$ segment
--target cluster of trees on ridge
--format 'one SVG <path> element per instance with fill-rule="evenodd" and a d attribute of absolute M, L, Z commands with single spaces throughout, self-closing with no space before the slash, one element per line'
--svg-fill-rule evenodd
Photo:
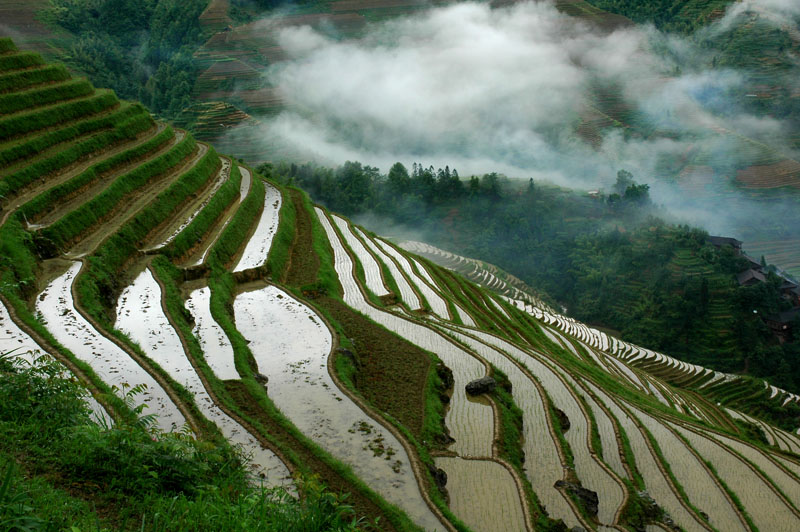
<path fill-rule="evenodd" d="M 547 184 L 512 180 L 494 173 L 462 179 L 453 168 L 436 169 L 415 164 L 410 171 L 398 162 L 384 175 L 377 168 L 349 161 L 337 169 L 308 165 L 264 163 L 258 170 L 285 183 L 295 183 L 331 209 L 361 220 L 375 230 L 389 226 L 395 234 L 405 230 L 435 245 L 500 266 L 566 307 L 574 318 L 617 331 L 623 339 L 716 369 L 767 378 L 775 385 L 800 392 L 800 339 L 780 344 L 761 318 L 790 308 L 791 304 L 780 296 L 781 278 L 769 272 L 768 282 L 753 286 L 739 286 L 735 275 L 748 267 L 746 259 L 736 254 L 732 248 L 715 248 L 706 242 L 707 234 L 701 229 L 664 222 L 665 213 L 651 203 L 647 184 L 637 184 L 629 172 L 619 171 L 613 193 L 590 195 Z"/>

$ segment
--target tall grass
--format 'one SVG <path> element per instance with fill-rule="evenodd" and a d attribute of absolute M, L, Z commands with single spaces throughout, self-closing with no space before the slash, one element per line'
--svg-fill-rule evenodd
<path fill-rule="evenodd" d="M 34 221 L 45 212 L 56 207 L 58 202 L 66 200 L 78 191 L 94 182 L 106 173 L 117 167 L 127 164 L 140 158 L 164 145 L 174 137 L 174 133 L 171 127 L 167 127 L 161 132 L 149 140 L 135 147 L 117 154 L 101 162 L 94 164 L 73 178 L 42 193 L 21 207 L 18 212 L 22 213 L 28 221 Z"/>
<path fill-rule="evenodd" d="M 13 54 L 5 55 L 0 56 L 0 72 L 2 72 L 30 67 L 44 64 L 44 61 L 39 54 L 32 52 L 21 52 Z"/>
<path fill-rule="evenodd" d="M 27 108 L 35 108 L 56 102 L 69 100 L 91 94 L 94 90 L 93 86 L 85 79 L 79 79 L 62 83 L 5 94 L 0 94 L 0 114 L 11 114 Z"/>
<path fill-rule="evenodd" d="M 101 221 L 116 208 L 124 198 L 154 178 L 166 173 L 179 164 L 195 150 L 196 142 L 191 135 L 187 135 L 179 144 L 160 156 L 141 165 L 117 179 L 102 192 L 78 208 L 72 211 L 55 223 L 41 231 L 40 238 L 59 249 L 73 241 Z"/>
<path fill-rule="evenodd" d="M 8 37 L 0 37 L 0 53 L 5 53 L 14 52 L 18 50 L 12 39 Z"/>
<path fill-rule="evenodd" d="M 188 226 L 184 228 L 166 248 L 162 250 L 163 254 L 172 258 L 182 257 L 194 247 L 213 226 L 226 209 L 236 200 L 240 193 L 241 175 L 238 165 L 232 164 L 229 178 L 219 189 L 210 201 Z"/>
<path fill-rule="evenodd" d="M 258 222 L 258 214 L 264 209 L 265 193 L 265 183 L 254 173 L 249 194 L 241 204 L 232 218 L 210 251 L 207 260 L 208 267 L 217 272 L 224 271 L 242 246 L 253 224 Z"/>
<path fill-rule="evenodd" d="M 27 112 L 17 113 L 6 118 L 0 119 L 0 142 L 5 140 L 59 124 L 65 121 L 96 113 L 118 104 L 119 101 L 113 91 L 107 90 L 97 90 L 94 96 L 86 98 L 64 102 L 40 108 Z"/>
<path fill-rule="evenodd" d="M 18 160 L 41 154 L 45 150 L 65 141 L 77 140 L 80 136 L 107 128 L 118 128 L 136 115 L 145 115 L 149 117 L 149 113 L 139 104 L 133 104 L 123 103 L 117 110 L 99 117 L 80 120 L 71 124 L 63 124 L 57 129 L 21 139 L 21 141 L 6 143 L 0 151 L 0 164 L 6 166 Z M 46 174 L 50 172 L 53 168 L 43 168 Z M 25 167 L 20 172 L 25 172 Z"/>
<path fill-rule="evenodd" d="M 62 65 L 47 65 L 41 68 L 8 73 L 0 75 L 0 93 L 22 90 L 31 86 L 51 82 L 63 81 L 67 80 L 71 77 L 66 68 Z"/>

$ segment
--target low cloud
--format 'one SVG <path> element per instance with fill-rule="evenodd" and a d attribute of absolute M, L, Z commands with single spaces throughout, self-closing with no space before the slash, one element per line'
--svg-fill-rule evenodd
<path fill-rule="evenodd" d="M 741 151 L 727 131 L 773 143 L 786 133 L 786 125 L 777 119 L 749 114 L 737 107 L 734 96 L 743 94 L 747 74 L 728 69 L 705 70 L 709 53 L 689 40 L 663 34 L 648 25 L 603 32 L 559 11 L 546 1 L 494 9 L 483 3 L 461 3 L 369 26 L 360 39 L 338 40 L 308 27 L 283 27 L 274 33 L 289 59 L 272 67 L 264 74 L 287 102 L 286 110 L 265 122 L 263 136 L 270 144 L 290 147 L 298 159 L 336 165 L 350 159 L 387 169 L 396 161 L 456 167 L 462 175 L 498 171 L 513 177 L 544 179 L 571 187 L 608 187 L 620 167 L 632 171 L 639 181 L 652 183 L 658 200 L 695 222 L 724 231 L 730 217 L 715 206 L 681 203 L 681 192 L 656 180 L 666 166 L 705 149 L 711 162 L 721 160 L 733 167 Z M 705 31 L 721 31 L 735 19 L 754 10 L 777 24 L 787 16 L 800 14 L 800 4 L 794 0 L 747 0 L 734 4 L 729 12 Z M 615 127 L 598 112 L 598 90 L 617 100 L 621 110 L 634 112 L 665 134 L 643 135 Z M 599 122 L 595 147 L 575 133 L 582 120 Z"/>

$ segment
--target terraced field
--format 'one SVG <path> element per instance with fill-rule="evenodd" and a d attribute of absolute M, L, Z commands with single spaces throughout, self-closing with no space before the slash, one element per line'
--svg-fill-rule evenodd
<path fill-rule="evenodd" d="M 800 398 L 777 388 L 712 371 L 626 343 L 566 317 L 541 302 L 522 282 L 490 265 L 418 243 L 396 245 L 314 205 L 299 190 L 272 183 L 178 129 L 154 122 L 143 108 L 64 77 L 64 73 L 0 39 L 0 78 L 33 71 L 58 78 L 53 93 L 35 92 L 40 80 L 4 89 L 2 95 L 21 95 L 0 119 L 0 352 L 32 362 L 38 353 L 50 353 L 85 386 L 91 408 L 109 424 L 130 414 L 121 397 L 133 386 L 146 385 L 136 397 L 161 430 L 182 430 L 198 439 L 225 437 L 250 457 L 253 479 L 303 495 L 299 477 L 314 475 L 336 492 L 347 492 L 358 514 L 379 521 L 381 530 L 557 530 L 557 521 L 589 530 L 796 530 L 800 525 L 800 440 L 795 427 L 776 427 L 760 416 L 759 403 L 800 403 Z M 484 393 L 467 394 L 466 384 L 491 375 L 498 386 Z M 224 20 L 209 7 L 209 25 Z"/>

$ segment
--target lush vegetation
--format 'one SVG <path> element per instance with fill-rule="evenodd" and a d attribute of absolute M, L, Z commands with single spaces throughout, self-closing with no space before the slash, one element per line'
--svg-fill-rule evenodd
<path fill-rule="evenodd" d="M 96 86 L 112 88 L 123 98 L 140 100 L 154 112 L 167 117 L 173 117 L 190 104 L 192 91 L 199 70 L 192 54 L 202 42 L 203 35 L 198 19 L 209 0 L 53 0 L 51 9 L 45 11 L 44 18 L 75 35 L 64 61 L 70 66 L 86 74 Z"/>
<path fill-rule="evenodd" d="M 153 531 L 180 530 L 346 531 L 359 529 L 360 523 L 341 498 L 322 489 L 314 479 L 303 483 L 304 499 L 298 500 L 281 491 L 260 489 L 249 484 L 240 455 L 224 441 L 199 441 L 184 433 L 164 433 L 152 428 L 152 418 L 143 416 L 130 423 L 120 422 L 110 427 L 95 423 L 82 397 L 85 392 L 74 380 L 63 375 L 63 367 L 45 356 L 29 368 L 10 355 L 0 354 L 0 433 L 0 523 L 4 530 L 46 531 L 51 530 L 95 531 L 112 529 Z M 131 400 L 138 390 L 130 390 L 127 395 Z"/>
<path fill-rule="evenodd" d="M 347 215 L 373 213 L 422 232 L 428 241 L 461 254 L 493 262 L 567 306 L 574 317 L 620 331 L 623 338 L 710 367 L 768 378 L 776 385 L 800 391 L 800 343 L 779 344 L 761 319 L 791 306 L 779 293 L 780 278 L 771 274 L 768 282 L 750 287 L 738 287 L 735 274 L 750 267 L 745 259 L 734 254 L 732 249 L 716 249 L 705 242 L 707 234 L 696 228 L 672 225 L 652 216 L 659 213 L 650 205 L 647 185 L 638 185 L 630 174 L 621 170 L 614 193 L 596 198 L 544 184 L 519 184 L 492 173 L 462 181 L 455 170 L 437 170 L 415 165 L 410 173 L 398 163 L 384 176 L 375 168 L 349 162 L 337 169 L 287 165 L 261 168 L 277 178 L 303 186 L 317 200 Z"/>

